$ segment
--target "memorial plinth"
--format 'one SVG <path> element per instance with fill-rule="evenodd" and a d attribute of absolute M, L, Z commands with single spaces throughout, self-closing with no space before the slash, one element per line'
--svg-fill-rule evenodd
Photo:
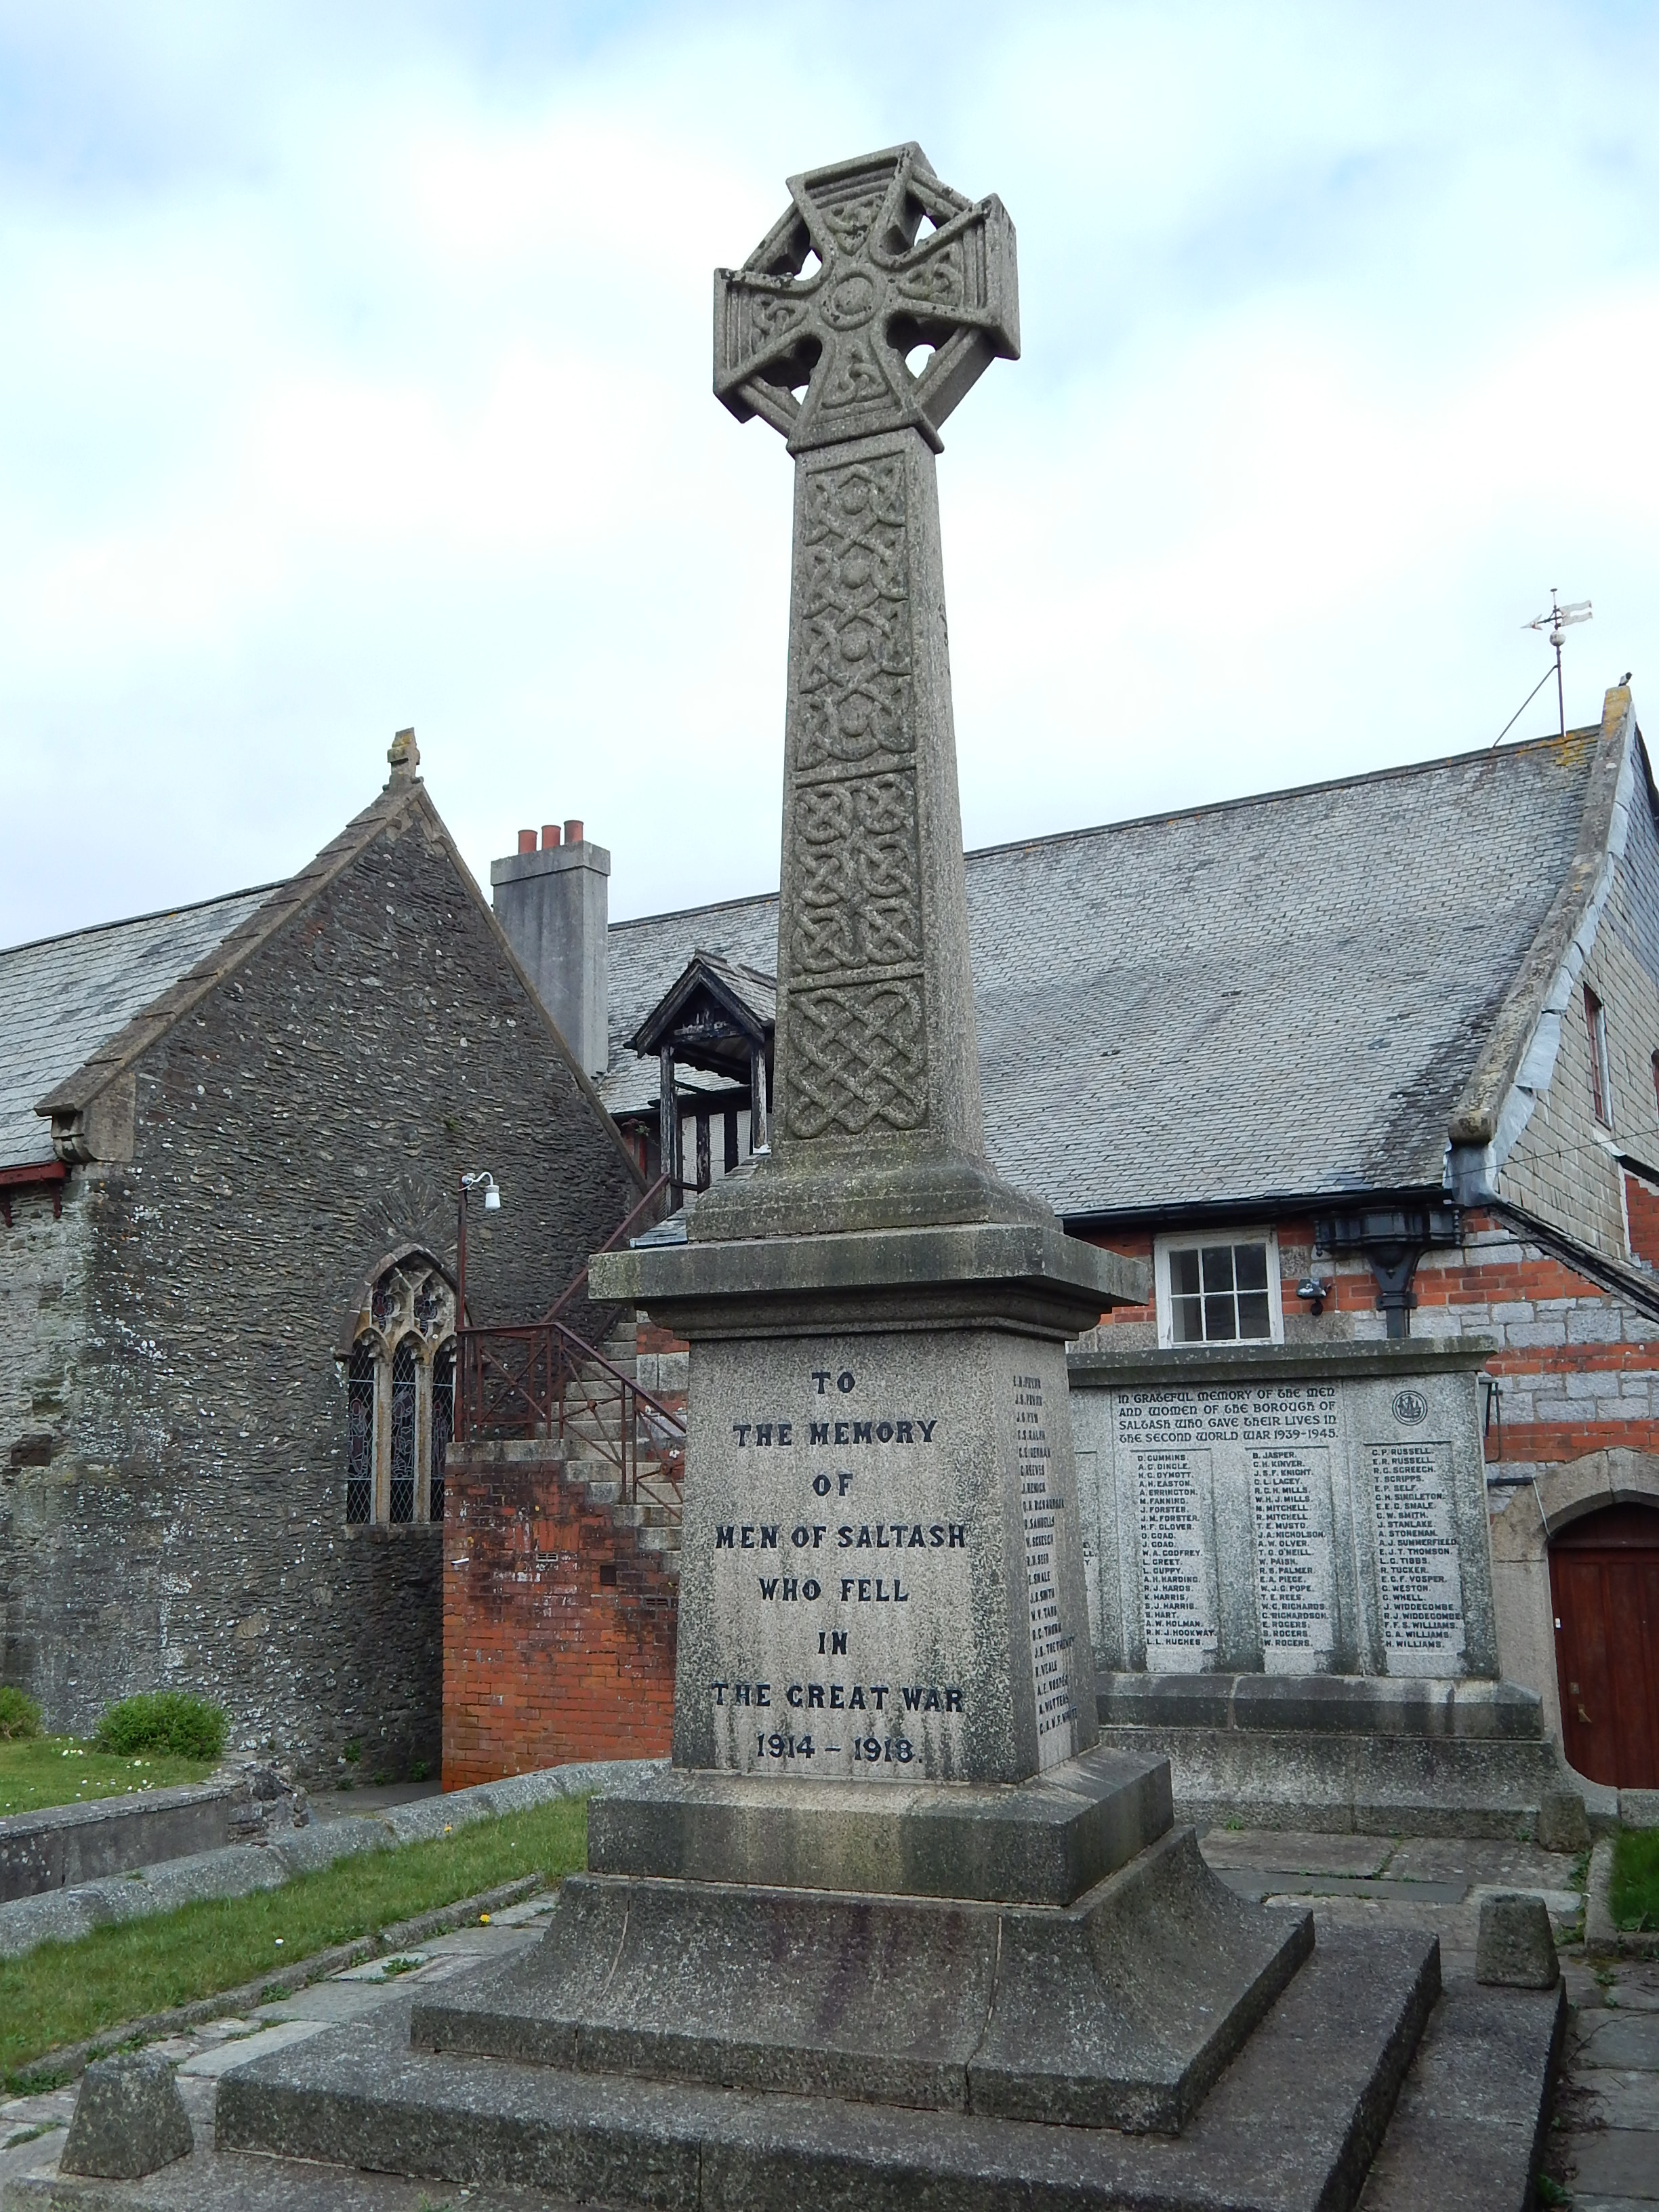
<path fill-rule="evenodd" d="M 1181 1817 L 1263 1824 L 1511 1835 L 1529 1831 L 1570 1785 L 1533 1692 L 1499 1679 L 1478 1371 L 1494 1346 L 1478 1338 L 1148 1350 L 1103 1347 L 1070 1356 L 1085 1576 L 1103 1729 L 1118 1747 L 1170 1758 Z"/>

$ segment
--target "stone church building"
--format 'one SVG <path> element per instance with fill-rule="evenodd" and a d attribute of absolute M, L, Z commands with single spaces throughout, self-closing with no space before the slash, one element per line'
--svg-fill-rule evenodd
<path fill-rule="evenodd" d="M 543 1312 L 640 1198 L 638 1167 L 535 992 L 423 788 L 412 732 L 399 733 L 385 791 L 291 881 L 0 952 L 0 1677 L 40 1698 L 51 1729 L 84 1734 L 112 1698 L 165 1686 L 203 1692 L 227 1706 L 238 1747 L 274 1749 L 316 1777 L 356 1758 L 363 1778 L 437 1767 L 440 1731 L 443 1483 L 453 1415 L 459 1177 L 489 1172 L 501 1194 L 498 1211 L 471 1207 L 466 1298 L 475 1322 Z"/>
<path fill-rule="evenodd" d="M 1435 1352 L 1474 1377 L 1490 1531 L 1490 1599 L 1502 1677 L 1535 1695 L 1544 1734 L 1593 1784 L 1659 1786 L 1659 799 L 1628 690 L 1613 690 L 1599 726 L 1305 788 L 969 853 L 967 884 L 988 1153 L 1000 1173 L 1049 1201 L 1071 1232 L 1152 1263 L 1150 1303 L 1118 1311 L 1074 1352 L 1072 1378 L 1080 1443 L 1097 1397 L 1125 1381 L 1233 1383 L 1241 1360 L 1344 1363 L 1346 1346 Z M 608 1062 L 598 1087 L 643 1172 L 708 1186 L 764 1138 L 778 902 L 765 896 L 601 927 L 590 908 L 580 956 L 608 1006 Z M 1112 1530 L 1097 1529 L 1091 1613 L 1106 1720 L 1146 1721 L 1147 1677 L 1133 1675 L 1124 1621 L 1139 1601 L 1111 1566 Z M 1214 1696 L 1176 1686 L 1183 1712 L 1204 1711 L 1222 1765 L 1241 1680 L 1212 1655 Z M 664 1391 L 685 1382 L 684 1347 L 642 1332 L 639 1379 Z M 491 1754 L 507 1767 L 572 1753 L 507 1723 Z M 495 1632 L 534 1639 L 532 1590 L 496 1589 Z M 478 1585 L 446 1591 L 464 1635 Z"/>

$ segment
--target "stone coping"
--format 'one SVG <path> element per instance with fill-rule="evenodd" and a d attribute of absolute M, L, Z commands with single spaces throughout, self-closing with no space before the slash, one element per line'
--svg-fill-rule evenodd
<path fill-rule="evenodd" d="M 49 1890 L 0 1905 L 0 1958 L 24 1956 L 46 1941 L 74 1941 L 101 1924 L 147 1917 L 208 1899 L 232 1897 L 281 1887 L 297 1875 L 319 1870 L 340 1858 L 441 1837 L 444 1832 L 562 1797 L 587 1794 L 649 1772 L 658 1761 L 577 1762 L 383 1809 L 373 1816 L 349 1815 L 291 1831 L 256 1848 L 234 1844 L 149 1864 L 129 1872 Z"/>
<path fill-rule="evenodd" d="M 223 1770 L 198 1783 L 134 1790 L 109 1796 L 43 1807 L 0 1818 L 0 1901 L 12 1901 L 99 1877 L 228 1844 L 258 1843 L 309 1820 L 303 1790 L 296 1791 L 289 1778 L 269 1766 L 256 1763 Z"/>
<path fill-rule="evenodd" d="M 638 1305 L 692 1337 L 789 1334 L 835 1327 L 1027 1326 L 1042 1334 L 1074 1334 L 1114 1304 L 1144 1303 L 1150 1291 L 1147 1267 L 1067 1236 L 1056 1223 L 970 1224 L 641 1247 L 592 1256 L 589 1286 L 597 1300 Z"/>
<path fill-rule="evenodd" d="M 1161 1349 L 1099 1347 L 1068 1351 L 1067 1364 L 1071 1386 L 1074 1389 L 1230 1382 L 1267 1382 L 1336 1378 L 1385 1381 L 1402 1375 L 1477 1370 L 1498 1348 L 1494 1337 L 1468 1335 L 1454 1339 L 1381 1340 Z"/>

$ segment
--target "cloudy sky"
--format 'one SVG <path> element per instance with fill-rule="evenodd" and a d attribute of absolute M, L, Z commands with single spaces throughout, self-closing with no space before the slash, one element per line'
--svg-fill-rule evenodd
<path fill-rule="evenodd" d="M 578 814 L 613 852 L 612 913 L 643 913 L 776 882 L 791 466 L 775 433 L 733 422 L 709 395 L 709 270 L 744 258 L 784 207 L 786 173 L 913 137 L 957 190 L 1001 194 L 1018 229 L 1024 360 L 995 365 L 949 424 L 940 475 L 965 832 L 979 844 L 1472 748 L 1491 741 L 1549 661 L 1523 624 L 1557 586 L 1596 609 L 1568 643 L 1568 719 L 1588 720 L 1622 672 L 1659 695 L 1659 11 L 1650 5 L 1194 1 L 803 7 L 482 0 L 225 6 L 222 0 L 0 1 L 0 944 L 211 894 L 291 872 L 377 790 L 393 729 L 416 726 L 430 788 L 481 878 L 520 826 Z M 1553 726 L 1553 684 L 1516 732 Z"/>

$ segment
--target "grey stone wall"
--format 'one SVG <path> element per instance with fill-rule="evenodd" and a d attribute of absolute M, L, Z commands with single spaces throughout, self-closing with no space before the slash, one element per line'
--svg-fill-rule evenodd
<path fill-rule="evenodd" d="M 6 1595 L 5 1674 L 41 1698 L 52 1728 L 84 1731 L 112 1698 L 159 1686 L 204 1690 L 227 1705 L 239 1747 L 276 1749 L 313 1777 L 336 1771 L 349 1743 L 362 1746 L 362 1776 L 440 1759 L 441 1530 L 348 1527 L 344 1519 L 344 1395 L 333 1354 L 364 1283 L 388 1252 L 415 1242 L 453 1264 L 455 1180 L 463 1169 L 492 1169 L 506 1194 L 501 1213 L 473 1218 L 468 1290 L 474 1320 L 526 1319 L 543 1309 L 632 1205 L 637 1190 L 614 1136 L 575 1080 L 437 836 L 415 814 L 376 837 L 332 885 L 151 1048 L 139 1066 L 133 1163 L 76 1172 L 57 1251 L 40 1236 L 33 1309 L 14 1260 L 5 1367 L 66 1375 L 49 1464 L 7 1469 L 0 1511 L 0 1576 Z"/>
<path fill-rule="evenodd" d="M 1560 1047 L 1552 1080 L 1500 1174 L 1498 1188 L 1504 1198 L 1615 1257 L 1628 1256 L 1627 1228 L 1616 1151 L 1626 1150 L 1651 1164 L 1659 1164 L 1659 1095 L 1656 1094 L 1653 1055 L 1659 1048 L 1659 839 L 1644 780 L 1638 773 L 1632 801 L 1628 838 L 1578 984 L 1563 1021 Z M 1592 1104 L 1589 1042 L 1583 1000 L 1586 982 L 1605 1006 L 1611 1077 L 1610 1128 L 1596 1121 Z"/>
<path fill-rule="evenodd" d="M 64 1187 L 61 1218 L 55 1218 L 52 1189 L 27 1186 L 10 1192 L 11 1226 L 0 1223 L 0 1483 L 52 1449 L 64 1418 L 82 1344 L 84 1317 L 85 1210 L 83 1188 L 73 1181 Z"/>

